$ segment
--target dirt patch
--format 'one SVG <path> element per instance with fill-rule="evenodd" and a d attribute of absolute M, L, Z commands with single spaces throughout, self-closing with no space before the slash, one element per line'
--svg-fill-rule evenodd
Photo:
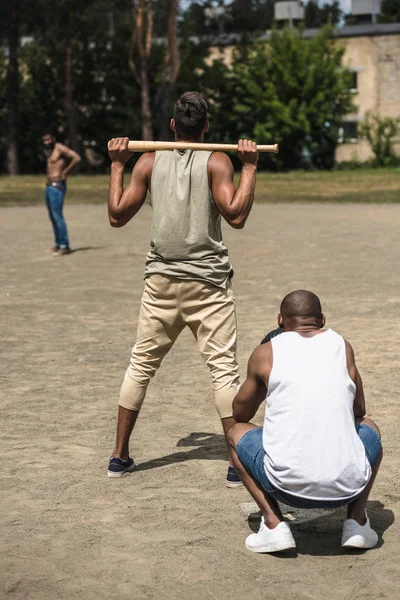
<path fill-rule="evenodd" d="M 234 283 L 238 312 L 240 366 L 244 376 L 248 355 L 274 323 L 279 303 L 284 294 L 299 287 L 314 290 L 321 298 L 329 325 L 352 342 L 364 381 L 369 415 L 381 426 L 385 451 L 384 462 L 369 504 L 370 520 L 381 536 L 380 548 L 363 553 L 344 553 L 339 546 L 343 510 L 305 515 L 292 513 L 291 521 L 299 552 L 280 556 L 253 555 L 244 548 L 244 539 L 257 525 L 247 491 L 225 489 L 226 455 L 208 374 L 189 331 L 184 331 L 152 383 L 133 438 L 132 453 L 140 468 L 120 481 L 106 478 L 107 461 L 113 446 L 118 393 L 135 334 L 152 210 L 146 205 L 131 224 L 119 231 L 108 227 L 105 206 L 67 205 L 66 213 L 74 254 L 57 259 L 45 253 L 52 244 L 50 226 L 44 206 L 0 209 L 2 228 L 0 273 L 2 453 L 1 486 L 0 597 L 31 599 L 214 599 L 355 600 L 395 599 L 399 594 L 399 524 L 394 520 L 400 509 L 398 484 L 399 424 L 398 411 L 400 324 L 398 205 L 294 205 L 256 206 L 243 232 L 225 228 L 225 237 L 236 272 Z"/>

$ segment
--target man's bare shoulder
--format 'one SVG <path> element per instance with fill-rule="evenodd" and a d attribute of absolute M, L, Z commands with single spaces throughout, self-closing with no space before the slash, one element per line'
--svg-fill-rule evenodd
<path fill-rule="evenodd" d="M 227 154 L 220 152 L 213 152 L 210 156 L 208 163 L 208 170 L 210 174 L 216 174 L 222 172 L 220 171 L 226 172 L 227 169 L 233 172 L 233 166 L 231 161 Z"/>
<path fill-rule="evenodd" d="M 344 339 L 346 354 L 347 361 L 348 365 L 353 363 L 355 362 L 355 358 L 354 351 L 352 346 L 347 340 L 343 338 Z"/>
<path fill-rule="evenodd" d="M 134 170 L 139 173 L 147 176 L 151 175 L 152 169 L 154 164 L 156 153 L 154 152 L 147 152 L 142 154 L 135 164 L 134 166 Z"/>
<path fill-rule="evenodd" d="M 257 346 L 251 355 L 249 361 L 249 366 L 250 364 L 255 373 L 260 374 L 264 374 L 266 368 L 271 366 L 273 357 L 272 346 L 271 341 Z"/>
<path fill-rule="evenodd" d="M 61 154 L 66 154 L 68 155 L 74 152 L 73 150 L 66 145 L 59 142 L 58 141 L 55 145 L 55 149 Z"/>

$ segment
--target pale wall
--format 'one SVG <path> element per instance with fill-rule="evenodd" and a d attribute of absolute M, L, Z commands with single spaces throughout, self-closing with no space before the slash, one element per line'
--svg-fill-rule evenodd
<path fill-rule="evenodd" d="M 381 35 L 340 39 L 339 43 L 345 46 L 344 65 L 349 68 L 358 71 L 358 91 L 354 99 L 357 107 L 356 116 L 357 120 L 362 121 L 367 111 L 383 116 L 400 117 L 400 35 Z M 364 140 L 359 140 L 355 143 L 341 144 L 337 147 L 336 158 L 338 162 L 349 160 L 367 160 L 373 156 L 368 143 Z M 400 139 L 396 145 L 396 149 L 400 154 Z"/>

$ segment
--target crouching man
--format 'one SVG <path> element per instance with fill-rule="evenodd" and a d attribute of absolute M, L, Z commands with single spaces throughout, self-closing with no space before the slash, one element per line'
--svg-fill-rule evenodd
<path fill-rule="evenodd" d="M 332 329 L 323 330 L 325 319 L 318 297 L 310 291 L 298 290 L 287 295 L 282 301 L 278 321 L 282 333 L 256 348 L 249 359 L 247 377 L 233 401 L 233 417 L 238 423 L 231 429 L 228 440 L 233 450 L 233 463 L 245 486 L 260 508 L 262 519 L 259 531 L 246 537 L 246 547 L 253 552 L 276 552 L 295 547 L 295 541 L 288 525 L 283 519 L 278 502 L 299 508 L 330 508 L 348 505 L 347 518 L 344 523 L 341 542 L 343 547 L 372 548 L 378 543 L 378 535 L 372 529 L 366 513 L 366 503 L 382 459 L 382 451 L 379 430 L 375 423 L 364 416 L 366 412 L 362 381 L 356 366 L 352 346 Z M 261 403 L 266 398 L 265 425 L 261 428 L 250 423 Z"/>

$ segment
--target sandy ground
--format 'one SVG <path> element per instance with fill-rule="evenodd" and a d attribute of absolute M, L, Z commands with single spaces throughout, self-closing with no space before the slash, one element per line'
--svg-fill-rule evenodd
<path fill-rule="evenodd" d="M 1 208 L 0 271 L 2 454 L 1 484 L 0 597 L 27 599 L 194 599 L 367 600 L 399 598 L 399 497 L 399 363 L 400 253 L 398 229 L 400 205 L 314 205 L 256 206 L 244 231 L 224 230 L 236 272 L 234 283 L 238 311 L 240 364 L 243 376 L 250 352 L 272 326 L 282 296 L 299 287 L 311 289 L 321 297 L 329 325 L 347 337 L 354 346 L 365 387 L 369 414 L 381 426 L 385 450 L 384 462 L 369 503 L 369 518 L 381 537 L 379 548 L 365 552 L 343 552 L 339 544 L 343 512 L 291 515 L 298 551 L 292 554 L 256 555 L 245 550 L 244 539 L 259 522 L 247 516 L 253 511 L 247 491 L 225 489 L 226 456 L 220 425 L 214 408 L 209 377 L 190 334 L 184 331 L 151 385 L 134 436 L 132 453 L 139 466 L 136 472 L 118 481 L 106 478 L 107 461 L 113 446 L 118 392 L 133 343 L 142 288 L 142 274 L 152 212 L 147 205 L 126 229 L 114 230 L 108 226 L 104 206 L 67 205 L 66 212 L 74 254 L 58 259 L 45 254 L 52 241 L 45 207 Z"/>

